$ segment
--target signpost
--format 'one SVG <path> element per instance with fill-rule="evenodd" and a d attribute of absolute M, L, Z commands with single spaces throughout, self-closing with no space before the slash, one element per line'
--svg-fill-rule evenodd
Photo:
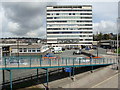
<path fill-rule="evenodd" d="M 69 68 L 65 68 L 65 72 L 69 72 L 69 77 L 71 77 L 71 71 L 72 71 L 71 67 L 67 67 Z"/>
<path fill-rule="evenodd" d="M 71 67 L 67 67 L 69 68 L 65 68 L 65 72 L 71 72 Z"/>

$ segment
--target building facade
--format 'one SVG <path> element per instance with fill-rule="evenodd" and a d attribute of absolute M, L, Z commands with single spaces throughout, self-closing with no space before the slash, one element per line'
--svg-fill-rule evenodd
<path fill-rule="evenodd" d="M 92 45 L 93 40 L 93 36 L 92 19 L 92 6 L 90 5 L 81 5 L 79 6 L 47 6 L 47 43 L 50 44 L 68 45 Z"/>

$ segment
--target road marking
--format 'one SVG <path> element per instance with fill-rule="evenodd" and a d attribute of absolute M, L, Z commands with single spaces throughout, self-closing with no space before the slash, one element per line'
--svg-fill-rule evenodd
<path fill-rule="evenodd" d="M 119 74 L 120 74 L 119 72 L 118 74 L 116 74 L 113 76 L 97 84 L 91 87 L 92 88 L 94 88 L 107 81 L 111 79 Z"/>

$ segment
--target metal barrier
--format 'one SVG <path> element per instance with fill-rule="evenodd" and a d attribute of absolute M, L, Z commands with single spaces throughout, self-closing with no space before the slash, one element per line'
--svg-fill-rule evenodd
<path fill-rule="evenodd" d="M 116 62 L 115 60 L 117 59 L 105 58 L 94 58 L 96 59 L 92 58 L 91 61 L 88 57 L 87 59 L 85 58 L 81 59 L 83 58 L 79 59 L 71 57 L 63 57 L 54 59 L 50 58 L 44 60 L 41 56 L 39 57 L 7 57 L 3 58 L 2 66 L 5 67 L 13 67 L 11 66 L 16 67 L 34 67 L 38 66 L 36 67 L 45 66 L 62 66 L 77 65 L 84 65 L 95 64 L 93 65 L 98 64 L 111 64 Z"/>

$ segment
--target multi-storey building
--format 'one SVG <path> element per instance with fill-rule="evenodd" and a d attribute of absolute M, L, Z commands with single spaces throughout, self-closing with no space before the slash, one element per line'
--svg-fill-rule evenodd
<path fill-rule="evenodd" d="M 92 6 L 90 5 L 81 5 L 79 6 L 47 6 L 47 42 L 48 44 L 67 45 L 92 45 L 93 40 L 93 36 L 92 19 Z"/>

